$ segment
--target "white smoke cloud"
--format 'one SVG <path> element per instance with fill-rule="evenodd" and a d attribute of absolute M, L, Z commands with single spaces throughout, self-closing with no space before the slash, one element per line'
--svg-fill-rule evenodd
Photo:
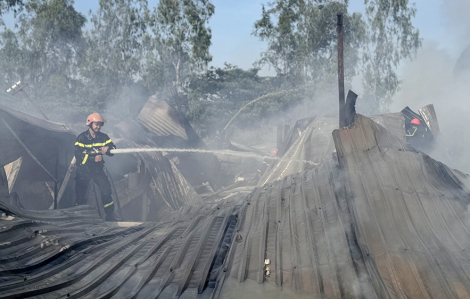
<path fill-rule="evenodd" d="M 435 148 L 428 153 L 432 157 L 464 172 L 470 173 L 470 127 L 470 97 L 469 70 L 459 76 L 455 76 L 453 71 L 458 57 L 453 57 L 444 50 L 440 49 L 437 42 L 425 42 L 423 46 L 419 51 L 416 59 L 404 67 L 403 82 L 402 89 L 395 98 L 391 108 L 392 111 L 399 111 L 406 106 L 417 112 L 422 107 L 428 104 L 434 104 L 439 122 L 441 134 L 437 140 Z"/>
<path fill-rule="evenodd" d="M 470 34 L 470 1 L 466 0 L 444 0 L 441 6 L 441 11 L 443 15 L 443 22 L 448 32 L 453 35 L 456 40 L 456 42 L 460 47 L 464 47 L 468 45 Z"/>

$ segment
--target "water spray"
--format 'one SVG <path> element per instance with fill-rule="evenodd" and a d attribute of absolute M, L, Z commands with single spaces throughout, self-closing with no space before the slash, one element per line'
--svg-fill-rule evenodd
<path fill-rule="evenodd" d="M 277 157 L 268 156 L 264 156 L 254 153 L 244 152 L 240 152 L 228 150 L 213 150 L 191 149 L 169 148 L 128 148 L 126 149 L 111 149 L 109 152 L 112 154 L 140 153 L 159 152 L 167 152 L 190 153 L 205 153 L 220 154 L 251 158 L 255 158 L 262 161 L 266 159 L 280 161 L 289 161 L 293 162 L 304 163 L 315 166 L 319 164 L 311 161 L 305 160 L 284 159 Z M 101 154 L 97 150 L 94 154 Z"/>

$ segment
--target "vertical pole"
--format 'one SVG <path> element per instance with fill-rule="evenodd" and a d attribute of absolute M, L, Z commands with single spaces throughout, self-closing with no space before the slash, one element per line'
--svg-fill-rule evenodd
<path fill-rule="evenodd" d="M 58 191 L 58 181 L 55 181 L 54 190 L 54 209 L 57 209 Z M 58 176 L 59 157 L 60 153 L 60 146 L 59 148 L 56 159 L 55 174 L 56 179 Z"/>
<path fill-rule="evenodd" d="M 345 105 L 345 101 L 344 78 L 344 72 L 343 39 L 343 17 L 341 13 L 337 13 L 337 22 L 338 44 L 338 74 L 339 96 L 339 127 L 341 128 L 345 126 L 345 113 L 344 109 Z"/>

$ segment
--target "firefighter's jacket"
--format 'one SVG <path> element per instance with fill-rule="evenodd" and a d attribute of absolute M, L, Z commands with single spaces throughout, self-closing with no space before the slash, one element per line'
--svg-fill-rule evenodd
<path fill-rule="evenodd" d="M 77 137 L 75 145 L 75 152 L 76 162 L 78 166 L 96 167 L 104 165 L 104 160 L 98 161 L 100 162 L 95 162 L 95 156 L 86 153 L 91 149 L 99 149 L 102 147 L 108 146 L 110 150 L 117 148 L 107 134 L 100 132 L 95 133 L 96 137 L 97 138 L 93 138 L 88 129 Z M 109 151 L 105 155 L 114 156 Z"/>

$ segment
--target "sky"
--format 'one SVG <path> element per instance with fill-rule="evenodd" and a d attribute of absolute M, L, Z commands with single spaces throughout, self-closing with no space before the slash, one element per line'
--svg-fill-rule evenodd
<path fill-rule="evenodd" d="M 252 34 L 254 22 L 261 17 L 262 4 L 267 4 L 268 0 L 239 0 L 235 1 L 219 0 L 211 1 L 215 6 L 215 13 L 212 17 L 209 25 L 212 31 L 212 45 L 210 49 L 213 59 L 210 65 L 216 67 L 223 67 L 225 62 L 247 69 L 253 67 L 253 63 L 260 58 L 260 54 L 266 49 L 266 43 L 259 40 Z M 469 0 L 415 0 L 417 14 L 413 23 L 419 30 L 424 41 L 434 41 L 438 43 L 438 47 L 442 48 L 454 57 L 458 57 L 465 45 L 456 35 L 449 31 L 450 24 L 455 24 L 458 19 L 458 15 L 454 20 L 449 20 L 449 11 L 445 8 L 451 6 L 447 3 L 452 3 L 456 6 L 461 2 Z M 74 6 L 88 18 L 88 12 L 99 7 L 98 0 L 76 0 Z M 364 13 L 364 0 L 350 0 L 349 11 Z M 261 71 L 261 75 L 271 75 L 273 71 L 266 68 Z M 154 7 L 158 4 L 158 0 L 149 0 L 149 6 Z M 8 26 L 13 23 L 12 17 L 6 17 L 5 20 Z M 458 7 L 453 7 L 454 11 L 458 11 Z"/>

